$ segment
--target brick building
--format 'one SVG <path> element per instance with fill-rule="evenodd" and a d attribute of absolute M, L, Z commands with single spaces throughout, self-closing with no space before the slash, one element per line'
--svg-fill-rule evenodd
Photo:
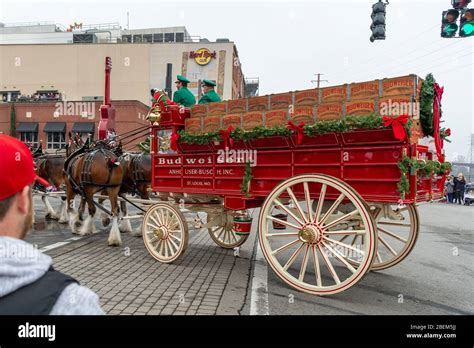
<path fill-rule="evenodd" d="M 50 152 L 54 152 L 66 143 L 67 135 L 69 131 L 80 133 L 85 137 L 90 133 L 96 139 L 100 116 L 99 109 L 102 102 L 52 101 L 42 101 L 44 102 L 6 103 L 0 103 L 0 133 L 11 134 L 13 123 L 16 136 L 28 144 L 37 145 L 41 141 L 44 149 Z M 148 106 L 138 101 L 114 101 L 113 105 L 116 110 L 116 132 L 120 135 L 150 123 L 144 120 L 149 110 Z M 126 149 L 131 148 L 145 137 L 134 140 Z M 14 120 L 10 117 L 14 107 Z"/>

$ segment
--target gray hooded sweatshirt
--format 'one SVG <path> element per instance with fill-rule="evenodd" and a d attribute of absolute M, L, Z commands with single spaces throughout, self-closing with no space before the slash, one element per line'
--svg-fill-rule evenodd
<path fill-rule="evenodd" d="M 42 253 L 30 244 L 18 239 L 7 237 L 0 237 L 0 298 L 13 292 L 22 287 L 34 282 L 43 276 L 48 270 L 52 263 L 51 257 Z M 104 313 L 100 306 L 98 296 L 91 290 L 76 283 L 72 283 L 63 290 L 52 309 L 50 315 L 102 315 Z"/>

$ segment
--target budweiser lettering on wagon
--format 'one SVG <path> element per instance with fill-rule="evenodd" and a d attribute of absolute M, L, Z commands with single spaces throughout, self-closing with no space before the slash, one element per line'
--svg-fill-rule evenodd
<path fill-rule="evenodd" d="M 158 157 L 158 165 L 179 165 L 184 164 L 184 166 L 189 165 L 202 165 L 225 164 L 244 164 L 249 163 L 253 167 L 257 165 L 257 150 L 233 149 L 228 149 L 222 150 L 223 149 L 217 151 L 217 155 L 214 162 L 214 156 L 210 155 L 202 156 L 189 156 L 183 157 L 179 156 L 173 157 Z M 186 167 L 186 174 L 190 173 Z M 200 170 L 204 170 L 202 167 Z"/>

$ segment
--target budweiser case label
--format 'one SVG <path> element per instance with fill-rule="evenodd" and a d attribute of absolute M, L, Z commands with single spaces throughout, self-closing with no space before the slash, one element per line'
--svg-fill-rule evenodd
<path fill-rule="evenodd" d="M 246 110 L 246 100 L 244 99 L 239 99 L 235 100 L 229 100 L 227 103 L 227 108 L 229 113 L 236 113 L 245 112 Z"/>
<path fill-rule="evenodd" d="M 193 118 L 189 118 L 185 120 L 185 126 L 186 132 L 190 133 L 191 134 L 200 134 L 202 130 L 201 126 L 202 124 L 202 119 L 199 117 L 195 117 Z"/>
<path fill-rule="evenodd" d="M 243 129 L 249 130 L 254 128 L 263 126 L 263 112 L 249 112 L 243 115 Z"/>
<path fill-rule="evenodd" d="M 294 112 L 291 116 L 291 118 L 294 123 L 298 123 L 303 122 L 306 124 L 313 124 L 314 122 L 314 116 L 313 107 L 309 106 L 305 106 L 301 107 L 295 107 Z"/>
<path fill-rule="evenodd" d="M 257 97 L 249 98 L 248 101 L 248 111 L 263 111 L 267 110 L 268 106 L 268 96 L 260 96 L 262 97 Z"/>
<path fill-rule="evenodd" d="M 366 116 L 370 114 L 375 112 L 375 103 L 373 99 L 366 99 L 362 100 L 358 100 L 346 103 L 346 115 L 349 116 Z"/>
<path fill-rule="evenodd" d="M 321 93 L 321 97 L 322 103 L 329 102 L 338 101 L 342 101 L 346 100 L 347 93 L 347 89 L 346 85 L 342 85 L 344 86 L 340 86 L 323 88 Z"/>
<path fill-rule="evenodd" d="M 270 104 L 271 102 L 271 107 L 272 109 L 283 108 L 287 108 L 291 103 L 292 105 L 292 93 L 286 93 L 282 94 L 279 94 L 271 95 Z"/>
<path fill-rule="evenodd" d="M 270 111 L 265 114 L 265 126 L 269 128 L 272 127 L 281 125 L 285 125 L 287 122 L 288 112 L 285 110 L 273 110 L 275 111 Z"/>
<path fill-rule="evenodd" d="M 220 117 L 218 116 L 208 116 L 203 119 L 203 131 L 205 132 L 209 132 L 213 131 L 221 129 L 220 128 Z"/>
<path fill-rule="evenodd" d="M 311 90 L 307 90 L 296 92 L 295 93 L 295 104 L 298 105 L 308 105 L 317 104 L 319 101 L 319 91 L 316 89 L 309 89 Z"/>
<path fill-rule="evenodd" d="M 370 81 L 372 82 L 355 83 L 351 84 L 350 89 L 350 98 L 351 100 L 355 99 L 370 98 L 374 98 L 378 96 L 379 94 L 379 82 L 377 81 Z"/>
<path fill-rule="evenodd" d="M 407 95 L 411 96 L 414 92 L 414 88 L 415 78 L 414 76 L 407 76 L 403 77 L 388 79 L 384 79 L 382 82 L 383 93 L 383 97 L 395 95 Z"/>
<path fill-rule="evenodd" d="M 226 115 L 222 117 L 222 127 L 223 129 L 227 129 L 229 126 L 233 126 L 235 128 L 240 128 L 242 127 L 241 120 L 242 118 L 240 114 L 229 114 L 231 115 Z"/>
<path fill-rule="evenodd" d="M 207 105 L 194 105 L 191 109 L 191 117 L 199 117 L 207 115 Z"/>
<path fill-rule="evenodd" d="M 339 120 L 341 119 L 343 115 L 343 111 L 342 104 L 340 103 L 331 103 L 329 104 L 322 104 L 317 107 L 317 121 L 332 120 Z"/>
<path fill-rule="evenodd" d="M 208 115 L 214 116 L 218 116 L 222 115 L 226 113 L 226 104 L 225 102 L 221 102 L 219 103 L 211 103 L 209 104 L 209 108 Z"/>

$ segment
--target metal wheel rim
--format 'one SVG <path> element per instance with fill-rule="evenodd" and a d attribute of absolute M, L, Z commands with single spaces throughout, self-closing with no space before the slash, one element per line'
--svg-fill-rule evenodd
<path fill-rule="evenodd" d="M 237 235 L 233 228 L 233 223 L 227 222 L 222 225 L 218 226 L 213 226 L 208 228 L 208 232 L 212 240 L 218 245 L 223 248 L 228 249 L 232 249 L 241 246 L 247 240 L 249 235 Z"/>
<path fill-rule="evenodd" d="M 404 206 L 403 211 L 406 211 L 409 219 L 409 223 L 402 223 L 408 231 L 402 235 L 390 228 L 391 225 L 389 221 L 380 221 L 383 220 L 375 216 L 374 219 L 376 220 L 378 236 L 378 248 L 371 270 L 375 271 L 382 270 L 392 267 L 404 260 L 410 253 L 413 249 L 419 236 L 419 218 L 417 209 L 414 204 Z M 392 256 L 386 259 L 382 253 L 381 250 L 385 250 Z M 400 244 L 400 242 L 404 244 L 402 248 L 395 248 L 393 244 Z M 405 240 L 397 239 L 393 234 Z M 396 252 L 395 256 L 390 249 Z"/>
<path fill-rule="evenodd" d="M 314 174 L 297 176 L 287 180 L 278 185 L 267 198 L 263 204 L 259 219 L 259 240 L 264 256 L 275 273 L 285 282 L 292 287 L 301 291 L 317 295 L 331 295 L 345 290 L 357 283 L 370 269 L 376 251 L 375 224 L 363 200 L 359 194 L 341 180 L 325 175 Z M 345 231 L 333 231 L 334 221 L 326 223 L 326 219 L 333 214 L 331 210 L 335 204 L 335 210 L 346 197 L 353 204 L 357 213 L 346 214 L 345 219 L 356 214 L 360 216 L 363 223 L 363 230 Z M 290 202 L 304 201 L 307 208 L 312 206 L 311 196 L 315 197 L 315 193 L 310 192 L 309 184 L 322 184 L 318 201 L 324 202 L 326 192 L 329 187 L 336 190 L 340 195 L 323 215 L 321 211 L 323 204 L 314 211 L 310 208 L 305 212 L 301 205 L 295 204 L 293 211 L 283 208 L 278 199 L 283 191 L 287 192 Z M 362 258 L 360 263 L 353 267 L 348 261 L 344 254 L 337 255 L 336 244 L 332 236 L 345 232 L 360 234 L 368 242 L 363 244 L 364 249 L 346 248 L 352 252 L 357 252 Z M 297 223 L 280 220 L 276 221 L 287 226 L 287 231 L 280 233 L 273 231 L 269 232 L 269 225 L 276 219 L 271 216 L 271 210 L 277 206 L 284 211 Z M 282 264 L 275 255 L 290 248 L 296 249 L 286 263 Z M 301 184 L 304 188 L 304 198 L 298 199 L 291 195 L 292 188 Z M 287 238 L 290 242 L 278 248 L 272 247 L 270 240 L 275 238 Z M 302 255 L 301 265 L 296 276 L 290 273 L 289 268 Z M 301 228 L 307 220 L 311 222 L 312 218 L 320 223 L 319 230 L 314 226 L 307 224 L 305 228 Z M 342 279 L 337 273 L 344 266 L 350 274 Z M 310 259 L 312 259 L 313 267 L 312 274 L 307 272 Z M 328 277 L 323 277 L 323 267 L 327 268 Z M 313 234 L 318 236 L 319 243 L 313 238 Z M 306 240 L 306 235 L 311 235 L 310 239 Z M 333 255 L 332 261 L 327 255 Z M 333 267 L 338 262 L 338 269 Z M 311 283 L 304 280 L 311 278 Z M 301 219 L 299 223 L 295 217 Z"/>
<path fill-rule="evenodd" d="M 148 209 L 147 213 L 145 214 L 142 226 L 142 232 L 144 243 L 148 251 L 154 258 L 163 263 L 170 263 L 179 258 L 186 248 L 188 243 L 188 227 L 185 218 L 179 210 L 168 204 L 164 203 L 157 203 Z"/>

